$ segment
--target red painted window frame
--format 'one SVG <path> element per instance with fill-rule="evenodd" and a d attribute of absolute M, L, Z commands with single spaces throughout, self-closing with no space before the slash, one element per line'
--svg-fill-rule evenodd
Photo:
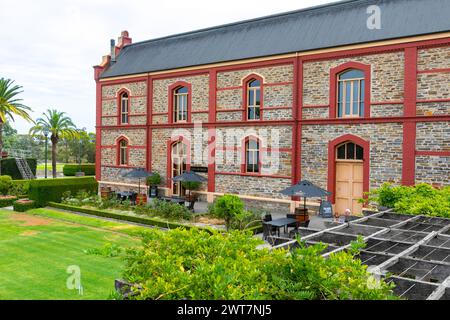
<path fill-rule="evenodd" d="M 117 145 L 116 154 L 116 162 L 117 166 L 124 167 L 128 167 L 130 158 L 129 157 L 130 152 L 129 139 L 126 137 L 122 135 L 123 136 L 119 136 L 116 140 L 116 147 Z M 127 160 L 125 164 L 121 164 L 120 153 L 120 148 L 121 150 L 120 144 L 123 140 L 124 141 L 127 143 L 126 153 L 127 157 L 126 161 Z"/>
<path fill-rule="evenodd" d="M 186 169 L 188 171 L 190 171 L 191 163 L 191 145 L 190 140 L 185 137 L 180 135 L 181 136 L 172 137 L 168 139 L 166 144 L 167 146 L 167 154 L 166 173 L 167 179 L 166 184 L 169 189 L 172 190 L 172 150 L 173 145 L 180 142 L 186 145 L 187 154 L 186 157 L 187 158 Z"/>
<path fill-rule="evenodd" d="M 257 176 L 262 175 L 262 143 L 261 139 L 255 136 L 247 136 L 242 140 L 241 149 L 241 173 L 250 175 L 254 175 Z M 258 154 L 258 168 L 259 172 L 257 173 L 251 172 L 247 172 L 247 157 L 246 159 L 247 150 L 246 146 L 248 141 L 250 141 L 251 140 L 257 140 L 259 149 Z"/>
<path fill-rule="evenodd" d="M 243 91 L 242 98 L 243 96 L 242 105 L 243 113 L 242 118 L 244 121 L 253 122 L 263 121 L 264 97 L 264 79 L 260 76 L 256 74 L 251 74 L 246 77 L 242 80 L 243 86 Z M 259 80 L 260 82 L 260 118 L 258 119 L 248 119 L 248 84 L 254 80 Z"/>
<path fill-rule="evenodd" d="M 169 104 L 168 109 L 168 122 L 171 123 L 191 123 L 192 105 L 192 86 L 190 83 L 183 81 L 178 81 L 169 86 L 168 95 Z M 175 90 L 181 87 L 187 87 L 188 91 L 188 95 L 187 104 L 188 102 L 187 111 L 187 121 L 185 122 L 174 122 L 173 112 L 174 104 L 174 98 Z"/>
<path fill-rule="evenodd" d="M 121 88 L 117 93 L 117 124 L 121 126 L 130 126 L 130 122 L 131 116 L 130 118 L 131 110 L 131 93 L 128 89 L 124 88 Z M 122 95 L 125 93 L 129 94 L 128 95 L 128 123 L 122 123 L 122 108 L 121 101 Z"/>
<path fill-rule="evenodd" d="M 329 118 L 337 118 L 337 93 L 338 79 L 339 75 L 345 71 L 352 69 L 361 70 L 364 74 L 364 118 L 370 118 L 371 91 L 371 66 L 357 62 L 348 62 L 335 67 L 330 70 L 330 87 L 329 100 L 330 104 L 329 111 Z"/>
<path fill-rule="evenodd" d="M 334 204 L 336 199 L 336 155 L 337 147 L 346 142 L 352 142 L 359 145 L 364 148 L 363 171 L 363 193 L 369 192 L 370 166 L 370 142 L 363 139 L 357 136 L 351 134 L 347 134 L 333 140 L 329 142 L 328 147 L 328 191 L 332 192 L 332 196 L 329 196 L 329 200 Z"/>

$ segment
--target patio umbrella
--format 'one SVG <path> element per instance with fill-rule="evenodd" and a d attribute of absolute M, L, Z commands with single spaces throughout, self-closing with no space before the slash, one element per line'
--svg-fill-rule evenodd
<path fill-rule="evenodd" d="M 139 180 L 138 190 L 138 194 L 140 194 L 140 183 L 142 178 L 146 178 L 153 175 L 153 173 L 149 172 L 148 172 L 143 168 L 136 168 L 124 174 L 122 174 L 122 177 L 131 178 L 138 178 Z"/>
<path fill-rule="evenodd" d="M 204 177 L 194 172 L 186 171 L 184 173 L 173 178 L 171 179 L 175 182 L 197 182 L 201 183 L 206 181 L 208 180 Z M 189 198 L 190 196 L 190 192 L 191 190 L 189 188 Z"/>
<path fill-rule="evenodd" d="M 304 180 L 293 186 L 287 188 L 281 191 L 282 194 L 288 196 L 299 196 L 304 198 L 304 208 L 306 211 L 306 198 L 308 197 L 312 198 L 317 197 L 322 197 L 331 195 L 331 192 L 328 191 L 315 185 L 309 181 Z"/>

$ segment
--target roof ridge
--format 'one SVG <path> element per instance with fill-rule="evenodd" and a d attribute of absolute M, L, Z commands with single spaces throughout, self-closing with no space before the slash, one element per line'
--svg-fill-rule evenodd
<path fill-rule="evenodd" d="M 328 3 L 313 6 L 295 10 L 259 17 L 228 23 L 210 27 L 198 29 L 194 30 L 165 36 L 152 39 L 145 40 L 133 43 L 128 45 L 123 48 L 124 49 L 137 46 L 169 39 L 173 39 L 190 35 L 193 35 L 220 29 L 233 26 L 236 26 L 249 23 L 281 17 L 304 12 L 314 11 L 319 12 L 325 9 L 336 7 L 345 6 L 355 2 L 361 2 L 361 3 L 373 1 L 374 0 L 341 0 Z"/>

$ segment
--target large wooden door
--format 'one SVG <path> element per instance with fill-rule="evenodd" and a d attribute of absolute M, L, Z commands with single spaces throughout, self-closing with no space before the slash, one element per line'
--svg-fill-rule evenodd
<path fill-rule="evenodd" d="M 172 178 L 182 174 L 186 171 L 187 167 L 187 147 L 183 142 L 178 142 L 172 146 Z M 172 182 L 172 194 L 176 196 L 185 196 L 185 190 L 180 182 Z"/>
<path fill-rule="evenodd" d="M 338 161 L 336 164 L 336 212 L 340 214 L 344 214 L 346 209 L 350 209 L 352 215 L 361 214 L 362 212 L 362 204 L 358 203 L 358 200 L 363 197 L 363 161 Z"/>

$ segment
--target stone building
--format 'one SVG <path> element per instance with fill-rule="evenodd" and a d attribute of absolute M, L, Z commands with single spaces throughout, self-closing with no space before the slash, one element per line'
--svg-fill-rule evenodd
<path fill-rule="evenodd" d="M 334 193 L 330 198 L 339 212 L 349 208 L 356 213 L 362 209 L 357 201 L 366 192 L 386 181 L 406 185 L 424 182 L 439 186 L 450 185 L 450 18 L 450 6 L 447 0 L 352 0 L 135 43 L 124 30 L 117 44 L 112 40 L 111 51 L 95 69 L 96 90 L 97 178 L 104 185 L 128 188 L 137 182 L 124 180 L 120 174 L 137 166 L 160 173 L 164 180 L 163 188 L 169 194 L 182 194 L 184 189 L 170 181 L 172 177 L 186 170 L 202 172 L 208 179 L 201 192 L 210 201 L 217 195 L 225 193 L 238 194 L 250 203 L 268 206 L 292 206 L 291 199 L 282 196 L 279 191 L 301 180 L 310 180 Z"/>

